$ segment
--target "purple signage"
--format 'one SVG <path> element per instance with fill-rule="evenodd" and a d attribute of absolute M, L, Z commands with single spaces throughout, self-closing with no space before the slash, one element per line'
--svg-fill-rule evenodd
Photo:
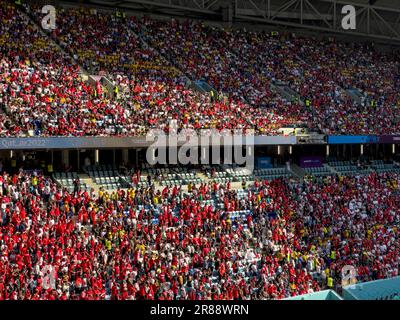
<path fill-rule="evenodd" d="M 310 156 L 306 157 L 301 157 L 300 160 L 300 167 L 304 168 L 317 167 L 322 167 L 323 165 L 323 158 L 319 156 Z"/>
<path fill-rule="evenodd" d="M 378 143 L 392 143 L 397 144 L 395 143 L 400 143 L 400 136 L 392 135 L 381 135 L 383 136 L 378 136 Z"/>

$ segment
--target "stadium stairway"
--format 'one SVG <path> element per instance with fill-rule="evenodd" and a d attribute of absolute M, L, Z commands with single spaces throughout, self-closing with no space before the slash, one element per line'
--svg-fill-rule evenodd
<path fill-rule="evenodd" d="M 150 47 L 161 57 L 166 61 L 172 65 L 175 69 L 181 73 L 181 75 L 185 80 L 188 86 L 197 91 L 204 94 L 213 91 L 215 97 L 218 97 L 218 91 L 208 83 L 206 81 L 202 80 L 195 80 L 186 76 L 185 77 L 185 73 L 181 68 L 175 61 L 168 59 L 158 50 L 153 46 L 149 45 L 144 35 L 142 34 L 138 34 L 132 30 L 131 30 L 144 45 L 146 47 Z M 147 31 L 145 26 L 141 26 L 143 27 L 145 32 L 144 33 Z M 238 56 L 237 58 L 239 60 L 240 60 Z"/>
<path fill-rule="evenodd" d="M 60 52 L 74 60 L 74 61 L 79 67 L 83 80 L 85 80 L 89 73 L 87 71 L 81 64 L 79 64 L 78 60 L 68 53 L 61 47 L 57 41 L 52 38 L 50 34 L 46 33 L 38 24 L 36 20 L 29 13 L 24 10 L 21 10 L 19 6 L 19 11 L 39 32 L 53 44 L 55 45 Z"/>
<path fill-rule="evenodd" d="M 278 82 L 272 83 L 271 81 L 271 89 L 275 90 L 278 93 L 289 101 L 293 101 L 297 99 L 299 99 L 300 103 L 304 106 L 304 102 L 298 94 L 294 91 L 282 83 Z"/>
<path fill-rule="evenodd" d="M 136 35 L 137 39 L 139 39 L 142 43 L 145 48 L 152 48 L 164 61 L 168 63 L 176 69 L 180 74 L 180 76 L 183 76 L 187 82 L 191 82 L 189 78 L 188 77 L 184 75 L 184 73 L 180 68 L 175 62 L 168 59 L 158 50 L 154 47 L 149 45 L 144 36 L 142 35 L 144 34 L 138 34 L 131 29 L 132 33 Z M 146 27 L 144 26 L 142 26 L 145 32 L 147 32 Z"/>
<path fill-rule="evenodd" d="M 100 189 L 98 184 L 97 184 L 90 178 L 88 174 L 78 174 L 79 180 L 80 178 L 81 183 L 85 183 L 89 188 L 90 189 L 94 189 L 96 193 L 98 193 Z"/>
<path fill-rule="evenodd" d="M 114 93 L 113 92 L 113 85 L 111 81 L 104 76 L 96 75 L 82 75 L 82 79 L 85 81 L 89 81 L 90 85 L 94 88 L 96 88 L 96 82 L 99 81 L 101 88 L 105 94 L 107 92 L 110 97 L 112 97 Z"/>
<path fill-rule="evenodd" d="M 353 89 L 349 89 L 345 90 L 346 92 L 353 100 L 354 101 L 359 104 L 361 103 L 362 94 L 361 93 L 359 90 L 352 88 Z"/>
<path fill-rule="evenodd" d="M 290 172 L 296 177 L 301 180 L 302 179 L 303 179 L 306 174 L 305 170 L 302 169 L 302 168 L 295 164 L 290 164 L 289 169 Z"/>
<path fill-rule="evenodd" d="M 196 173 L 198 177 L 206 183 L 208 183 L 209 179 L 205 174 L 201 172 L 198 172 Z"/>
<path fill-rule="evenodd" d="M 339 175 L 339 172 L 337 170 L 336 171 L 334 167 L 329 165 L 329 164 L 324 165 L 331 170 L 334 175 Z"/>
<path fill-rule="evenodd" d="M 165 61 L 173 66 L 179 73 L 185 81 L 187 86 L 190 87 L 196 91 L 197 91 L 204 94 L 206 91 L 195 83 L 195 82 L 188 78 L 180 68 L 175 62 L 168 59 L 158 50 L 154 47 L 149 45 L 145 38 L 142 34 L 138 34 L 131 29 L 131 30 L 142 43 L 145 48 L 151 48 Z M 144 30 L 145 29 L 147 28 L 143 26 Z"/>
<path fill-rule="evenodd" d="M 112 81 L 105 76 L 102 76 L 100 83 L 102 84 L 103 88 L 105 88 L 109 94 L 109 96 L 114 98 L 115 99 L 119 99 L 121 94 L 121 92 L 120 94 L 121 89 L 118 85 L 118 92 L 116 98 L 114 95 L 114 89 L 116 86 Z"/>
<path fill-rule="evenodd" d="M 208 83 L 204 80 L 199 80 L 195 81 L 195 83 L 198 87 L 200 87 L 202 91 L 207 92 L 215 91 L 214 92 L 214 94 L 217 94 L 217 91 Z"/>
<path fill-rule="evenodd" d="M 191 88 L 203 94 L 206 94 L 207 93 L 206 89 L 201 86 L 198 81 L 190 81 L 190 84 Z"/>

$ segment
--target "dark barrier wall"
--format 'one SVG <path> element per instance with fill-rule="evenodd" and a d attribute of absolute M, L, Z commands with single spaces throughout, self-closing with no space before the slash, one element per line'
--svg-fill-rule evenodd
<path fill-rule="evenodd" d="M 396 144 L 400 143 L 400 136 L 390 135 L 385 135 L 381 136 L 378 136 L 378 143 L 392 143 Z"/>
<path fill-rule="evenodd" d="M 399 144 L 400 142 L 400 135 L 387 135 L 377 136 L 373 135 L 365 136 L 346 136 L 342 135 L 344 136 L 328 136 L 327 139 L 328 144 L 357 144 L 380 143 L 390 143 Z"/>

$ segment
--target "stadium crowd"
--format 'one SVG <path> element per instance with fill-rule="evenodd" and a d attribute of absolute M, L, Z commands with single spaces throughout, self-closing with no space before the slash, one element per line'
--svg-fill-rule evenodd
<path fill-rule="evenodd" d="M 192 188 L 189 194 L 176 187 L 159 189 L 153 187 L 122 190 L 109 193 L 100 189 L 99 193 L 77 190 L 70 194 L 39 173 L 20 171 L 14 174 L 3 172 L 0 177 L 1 207 L 0 226 L 0 299 L 232 299 L 278 299 L 334 287 L 340 284 L 341 270 L 344 265 L 354 266 L 358 273 L 358 280 L 380 279 L 399 275 L 399 225 L 400 219 L 399 176 L 393 173 L 373 174 L 363 176 L 329 177 L 300 182 L 288 179 L 257 181 L 243 192 L 231 189 L 228 185 L 209 183 Z"/>
<path fill-rule="evenodd" d="M 277 135 L 281 127 L 306 124 L 308 128 L 331 134 L 339 133 L 356 134 L 391 134 L 399 132 L 399 96 L 395 86 L 398 82 L 399 62 L 395 55 L 381 53 L 364 45 L 350 45 L 331 40 L 299 37 L 293 34 L 268 33 L 263 31 L 233 30 L 207 26 L 203 23 L 173 20 L 155 20 L 144 17 L 116 17 L 113 13 L 84 8 L 66 8 L 58 10 L 57 28 L 51 32 L 43 33 L 13 4 L 6 1 L 1 3 L 1 30 L 0 99 L 3 121 L 0 128 L 2 136 L 35 135 L 49 136 L 116 135 L 143 135 L 152 128 L 168 128 L 169 120 L 176 119 L 180 129 L 187 128 L 195 129 L 206 128 L 254 130 L 256 134 Z M 93 74 L 105 74 L 120 91 L 116 95 L 99 83 L 90 83 L 81 76 L 78 64 Z M 203 78 L 218 91 L 217 97 L 194 90 L 189 83 Z M 33 6 L 27 9 L 39 23 L 42 15 L 37 7 Z M 357 90 L 361 101 L 356 101 L 346 90 Z M 283 95 L 275 86 L 283 86 L 292 98 Z M 66 54 L 61 51 L 55 43 L 59 44 Z"/>
<path fill-rule="evenodd" d="M 333 134 L 338 133 L 391 133 L 399 131 L 398 122 L 400 98 L 397 89 L 400 66 L 397 54 L 382 54 L 373 47 L 362 44 L 346 44 L 330 39 L 322 39 L 270 32 L 223 29 L 195 22 L 173 20 L 169 21 L 154 20 L 144 17 L 137 25 L 136 32 L 140 34 L 140 28 L 146 41 L 158 49 L 171 61 L 175 61 L 187 75 L 205 79 L 217 88 L 237 98 L 245 98 L 250 103 L 261 107 L 265 106 L 285 116 L 290 115 L 297 119 L 308 119 L 310 128 Z M 271 81 L 285 84 L 294 91 L 293 101 L 281 101 L 270 94 L 269 85 Z M 357 89 L 362 97 L 361 102 L 355 102 L 345 90 Z M 299 99 L 305 102 L 302 108 L 298 104 Z M 393 120 L 388 121 L 388 113 Z"/>
<path fill-rule="evenodd" d="M 80 77 L 78 66 L 58 49 L 54 43 L 47 41 L 43 34 L 18 11 L 11 5 L 3 3 L 2 15 L 7 23 L 3 25 L 4 48 L 2 49 L 1 98 L 4 114 L 10 118 L 9 130 L 3 130 L 3 135 L 41 135 L 45 136 L 62 135 L 76 136 L 89 135 L 142 135 L 152 128 L 166 128 L 170 120 L 177 118 L 180 128 L 198 128 L 237 129 L 258 126 L 263 132 L 274 134 L 275 130 L 291 121 L 273 113 L 269 113 L 240 102 L 230 101 L 212 101 L 208 95 L 200 94 L 187 87 L 183 79 L 176 74 L 176 70 L 150 67 L 145 65 L 142 73 L 135 72 L 133 76 L 127 71 L 131 64 L 119 71 L 120 59 L 134 59 L 127 54 L 132 51 L 130 46 L 124 46 L 124 51 L 120 50 L 124 58 L 118 58 L 118 63 L 114 65 L 113 60 L 102 60 L 106 53 L 92 48 L 104 48 L 103 43 L 113 35 L 105 33 L 97 41 L 89 41 L 95 37 L 89 33 L 83 38 L 84 32 L 73 34 L 75 28 L 82 30 L 91 12 L 72 11 L 67 13 L 65 21 L 70 23 L 68 33 L 60 26 L 61 45 L 64 41 L 70 40 L 64 48 L 73 48 L 74 43 L 80 44 L 81 54 L 73 57 L 85 67 L 92 60 L 94 52 L 101 69 L 105 68 L 115 84 L 121 87 L 121 93 L 116 100 L 105 93 L 106 89 L 98 82 L 94 87 Z M 99 18 L 98 22 L 107 21 L 111 24 L 106 28 L 112 30 L 114 21 L 110 15 L 106 15 L 107 19 Z M 30 48 L 30 56 L 26 56 L 26 44 L 33 44 Z M 15 30 L 29 30 L 25 35 Z M 246 115 L 254 113 L 254 117 L 249 119 Z M 137 46 L 138 52 L 144 48 Z"/>
<path fill-rule="evenodd" d="M 398 276 L 399 271 L 400 175 L 393 173 L 321 177 L 299 181 L 290 179 L 258 180 L 241 190 L 232 189 L 230 183 L 220 184 L 210 181 L 184 191 L 179 187 L 138 187 L 110 192 L 78 189 L 69 192 L 41 173 L 21 170 L 10 174 L 0 166 L 0 299 L 73 299 L 159 299 L 170 300 L 193 299 L 279 299 L 340 286 L 342 268 L 347 265 L 356 267 L 359 282 Z M 177 120 L 179 128 L 201 129 L 205 128 L 255 130 L 256 134 L 276 135 L 283 126 L 304 123 L 310 128 L 328 133 L 364 134 L 399 133 L 399 58 L 359 44 L 349 45 L 330 39 L 303 38 L 288 34 L 223 29 L 196 22 L 115 16 L 111 13 L 82 8 L 58 10 L 57 30 L 44 32 L 10 1 L 1 1 L 0 6 L 0 136 L 100 136 L 143 135 L 153 128 L 169 130 L 170 119 Z M 118 90 L 111 93 L 98 81 L 91 84 L 82 73 L 81 67 L 91 74 L 104 74 Z M 216 89 L 217 97 L 193 89 L 191 81 L 203 79 Z M 277 85 L 292 93 L 292 100 L 280 95 Z M 34 5 L 26 11 L 38 20 L 41 16 Z M 359 101 L 354 101 L 346 90 L 357 90 L 360 94 Z"/>
<path fill-rule="evenodd" d="M 0 7 L 0 16 L 4 22 L 1 26 L 0 75 L 0 100 L 2 107 L 2 115 L 9 120 L 3 125 L 2 135 L 7 136 L 43 135 L 53 136 L 72 135 L 76 136 L 87 135 L 101 135 L 114 134 L 116 126 L 124 122 L 124 109 L 118 104 L 94 94 L 94 88 L 82 80 L 78 66 L 67 56 L 58 49 L 55 44 L 48 40 L 35 25 L 30 22 L 22 13 L 6 2 L 1 2 Z"/>

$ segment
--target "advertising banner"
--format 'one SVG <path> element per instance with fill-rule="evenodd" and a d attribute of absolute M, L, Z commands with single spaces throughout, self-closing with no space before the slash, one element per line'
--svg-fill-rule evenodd
<path fill-rule="evenodd" d="M 328 136 L 328 144 L 360 144 L 377 143 L 378 139 L 377 136 L 351 136 L 344 135 L 342 136 Z"/>
<path fill-rule="evenodd" d="M 400 143 L 400 136 L 390 135 L 381 135 L 383 136 L 378 136 L 378 143 L 394 143 L 392 144 Z"/>
<path fill-rule="evenodd" d="M 271 157 L 257 157 L 256 160 L 256 167 L 260 169 L 272 168 L 273 166 L 272 167 Z"/>
<path fill-rule="evenodd" d="M 323 158 L 318 156 L 307 156 L 309 157 L 304 157 L 300 158 L 300 167 L 303 168 L 318 167 L 322 167 L 323 165 Z"/>

